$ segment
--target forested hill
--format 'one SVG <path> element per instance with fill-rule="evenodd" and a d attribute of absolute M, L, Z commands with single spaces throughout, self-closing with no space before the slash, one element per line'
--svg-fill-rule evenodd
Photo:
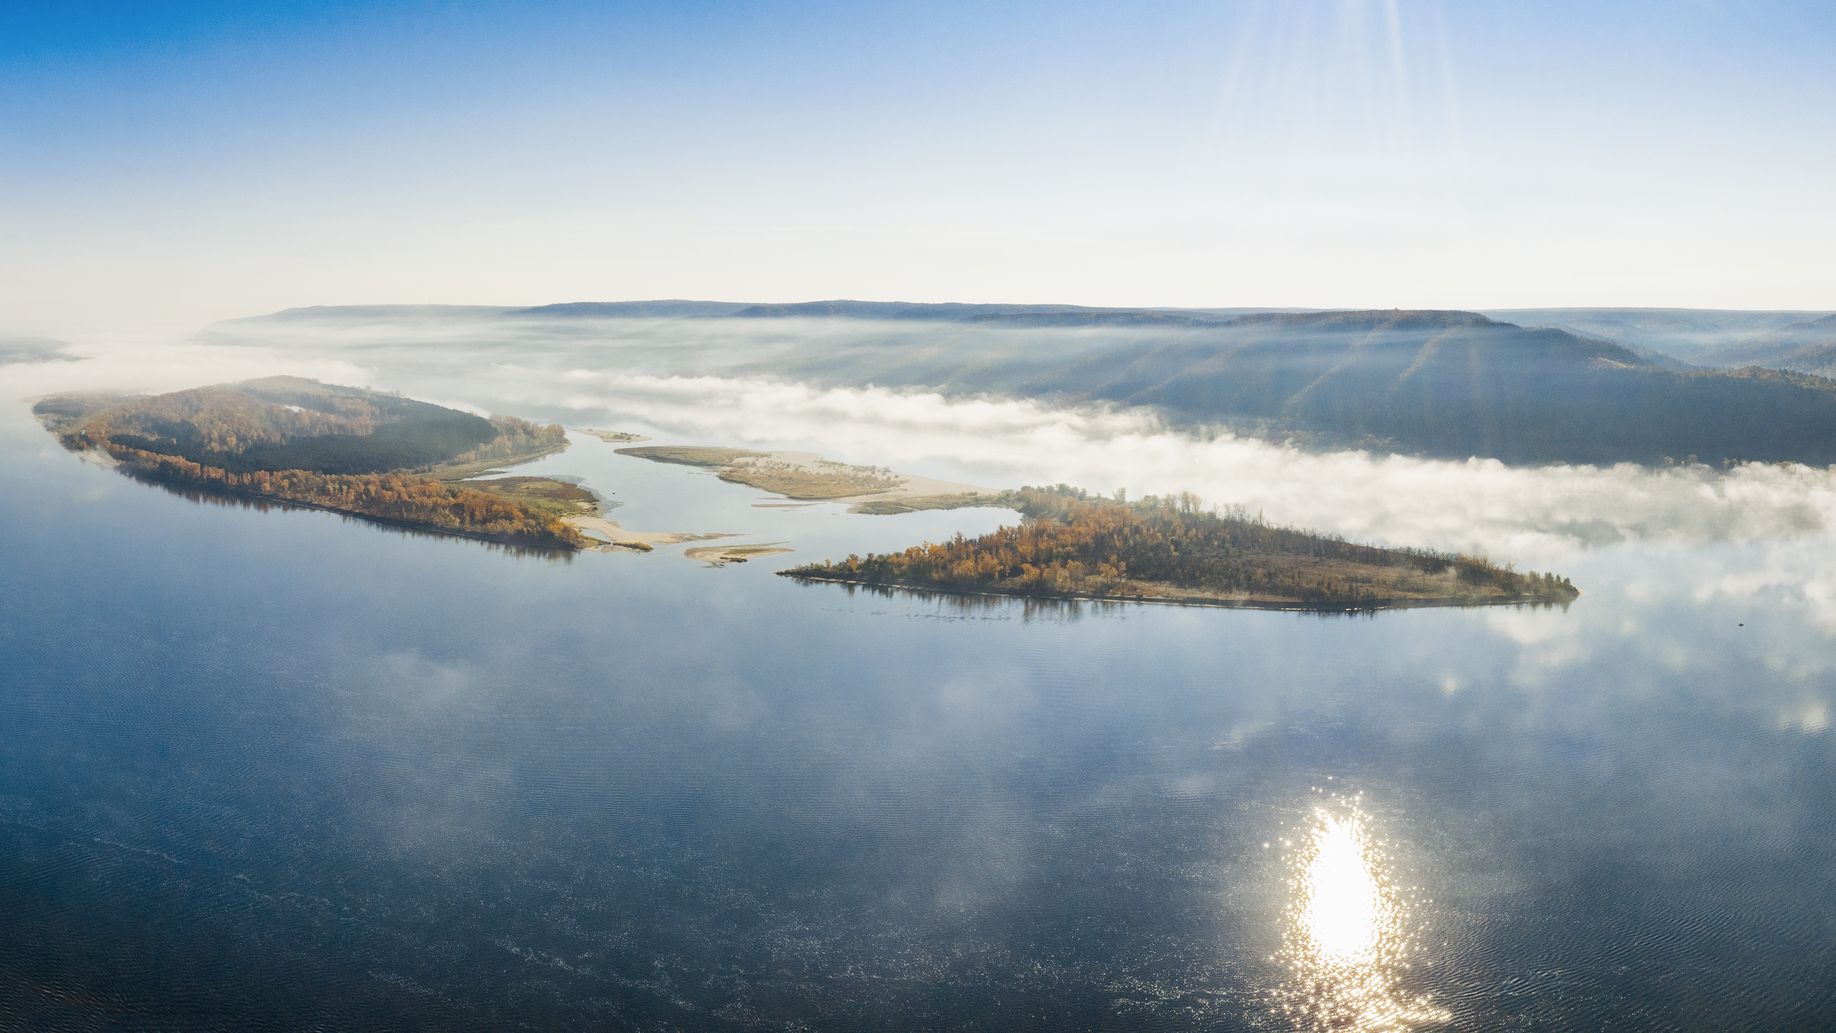
<path fill-rule="evenodd" d="M 421 468 L 452 460 L 495 441 L 501 428 L 527 434 L 518 421 L 498 421 L 404 397 L 292 377 L 268 378 L 119 400 L 54 400 L 40 405 L 40 413 L 55 413 L 62 404 L 78 430 L 91 438 L 234 471 L 297 469 L 325 473 L 364 473 Z"/>
<path fill-rule="evenodd" d="M 521 460 L 566 446 L 564 429 L 501 416 L 488 418 L 398 396 L 290 377 L 277 377 L 142 397 L 63 396 L 39 401 L 34 410 L 71 449 L 106 452 L 124 473 L 176 489 L 274 500 L 336 511 L 387 523 L 538 548 L 572 550 L 587 544 L 563 519 L 564 507 L 544 505 L 517 478 L 495 481 L 458 480 L 496 462 Z"/>

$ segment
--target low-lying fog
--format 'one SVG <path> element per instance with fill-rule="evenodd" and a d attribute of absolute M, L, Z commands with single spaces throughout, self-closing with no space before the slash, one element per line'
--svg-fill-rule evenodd
<path fill-rule="evenodd" d="M 425 324 L 338 336 L 291 326 L 282 337 L 248 335 L 158 346 L 77 346 L 87 361 L 12 365 L 6 376 L 16 398 L 70 390 L 164 390 L 283 373 L 385 389 L 465 408 L 647 434 L 660 441 L 811 450 L 839 459 L 992 487 L 1063 482 L 1106 493 L 1125 488 L 1131 497 L 1189 491 L 1216 505 L 1240 505 L 1273 521 L 1336 532 L 1362 541 L 1475 551 L 1527 568 L 1565 572 L 1595 598 L 1662 599 L 1695 608 L 1742 606 L 1757 599 L 1801 613 L 1811 628 L 1836 630 L 1836 470 L 1756 463 L 1731 469 L 1558 466 L 1512 469 L 1492 460 L 1434 461 L 1353 451 L 1310 452 L 1219 431 L 1174 431 L 1147 411 L 1094 408 L 1071 410 L 1009 399 L 945 397 L 935 393 L 826 387 L 737 375 L 670 375 L 658 369 L 658 351 L 686 345 L 659 341 L 661 323 L 632 324 L 629 341 L 559 334 L 511 340 L 466 325 Z M 737 364 L 750 343 L 718 320 L 694 329 L 720 338 L 710 365 Z M 786 347 L 797 327 L 773 322 L 751 346 Z M 1541 635 L 1543 625 L 1502 613 L 1494 620 L 1507 634 Z"/>
<path fill-rule="evenodd" d="M 1754 540 L 1825 531 L 1836 513 L 1836 473 L 1799 466 L 1750 464 L 1733 469 L 1564 466 L 1512 468 L 1491 460 L 1437 461 L 1353 451 L 1307 451 L 1218 430 L 1173 430 L 1148 410 L 1093 407 L 1066 409 L 1030 401 L 868 388 L 827 387 L 734 373 L 769 352 L 821 350 L 825 342 L 863 347 L 860 325 L 832 321 L 596 320 L 594 332 L 497 320 L 429 319 L 376 324 L 219 324 L 196 343 L 77 348 L 89 361 L 14 365 L 8 372 L 24 397 L 59 390 L 166 390 L 283 372 L 384 389 L 472 409 L 644 432 L 663 439 L 819 451 L 832 457 L 995 487 L 1062 482 L 1105 493 L 1124 488 L 1133 496 L 1191 491 L 1216 504 L 1239 504 L 1270 518 L 1382 543 L 1484 550 L 1498 556 L 1560 555 L 1563 546 L 1602 545 L 1628 539 L 1694 542 Z M 1043 346 L 1064 347 L 1062 332 Z"/>

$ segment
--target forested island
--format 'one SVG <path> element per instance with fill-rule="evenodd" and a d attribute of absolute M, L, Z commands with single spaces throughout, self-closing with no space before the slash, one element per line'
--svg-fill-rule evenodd
<path fill-rule="evenodd" d="M 1003 595 L 1153 600 L 1253 607 L 1358 610 L 1405 606 L 1569 602 L 1579 593 L 1562 577 L 1503 569 L 1479 557 L 1419 550 L 1381 548 L 1202 508 L 1194 497 L 1106 500 L 1066 486 L 993 492 L 803 454 L 694 446 L 653 446 L 618 450 L 635 457 L 707 468 L 722 478 L 799 499 L 844 501 L 867 513 L 986 504 L 1014 509 L 1024 520 L 986 535 L 795 568 L 782 573 L 807 580 Z M 628 532 L 602 517 L 597 497 L 577 485 L 550 477 L 479 475 L 567 447 L 564 429 L 504 416 L 485 417 L 403 397 L 291 377 L 272 377 L 152 396 L 59 396 L 36 403 L 37 416 L 72 450 L 101 456 L 125 474 L 177 490 L 324 509 L 387 524 L 544 550 L 631 547 L 719 536 Z M 755 544 L 696 550 L 692 557 L 718 566 L 784 550 Z"/>
<path fill-rule="evenodd" d="M 592 494 L 566 481 L 529 477 L 465 480 L 502 464 L 525 461 L 567 447 L 563 428 L 502 416 L 488 418 L 398 396 L 291 377 L 267 378 L 143 397 L 63 396 L 39 401 L 34 412 L 71 449 L 104 454 L 125 474 L 170 487 L 323 509 L 390 524 L 538 549 L 569 551 L 588 547 L 591 542 L 566 520 L 598 509 Z"/>
<path fill-rule="evenodd" d="M 781 573 L 797 579 L 964 593 L 1067 598 L 1125 599 L 1247 607 L 1349 611 L 1418 606 L 1525 603 L 1566 605 L 1580 594 L 1567 579 L 1552 574 L 1520 573 L 1478 557 L 1414 549 L 1386 549 L 1268 523 L 1238 511 L 1220 513 L 1204 509 L 1192 495 L 1128 501 L 1098 498 L 1063 485 L 1005 493 L 1003 503 L 1021 512 L 1025 520 L 983 536 L 915 546 L 898 553 L 868 555 L 792 568 Z"/>

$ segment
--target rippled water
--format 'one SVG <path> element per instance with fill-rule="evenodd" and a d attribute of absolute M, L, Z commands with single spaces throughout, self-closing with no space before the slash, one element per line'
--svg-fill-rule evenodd
<path fill-rule="evenodd" d="M 1568 610 L 1412 611 L 1357 618 L 1132 606 L 1039 606 L 852 592 L 772 577 L 778 557 L 714 571 L 667 553 L 526 560 L 474 543 L 412 536 L 319 513 L 200 505 L 76 461 L 10 404 L 0 427 L 0 1027 L 27 1029 L 1074 1029 L 1817 1029 L 1836 1017 L 1836 744 L 1829 727 L 1836 624 L 1816 604 L 1828 533 L 1728 541 L 1628 540 L 1556 556 L 1586 594 Z M 853 517 L 832 506 L 761 510 L 758 493 L 583 441 L 543 466 L 578 474 L 625 504 L 613 517 L 643 530 L 735 531 L 815 557 L 993 526 L 997 512 Z"/>

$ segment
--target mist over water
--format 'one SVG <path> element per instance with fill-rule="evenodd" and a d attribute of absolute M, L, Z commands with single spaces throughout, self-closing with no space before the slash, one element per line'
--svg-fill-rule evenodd
<path fill-rule="evenodd" d="M 283 372 L 392 391 L 457 407 L 647 434 L 656 441 L 807 450 L 842 460 L 994 488 L 1060 483 L 1132 496 L 1192 492 L 1213 505 L 1238 506 L 1269 519 L 1376 543 L 1475 552 L 1520 567 L 1568 574 L 1585 593 L 1581 608 L 1629 603 L 1640 613 L 1662 608 L 1731 615 L 1710 634 L 1677 634 L 1675 621 L 1623 618 L 1618 626 L 1504 611 L 1481 618 L 1518 642 L 1543 647 L 1513 676 L 1543 680 L 1560 657 L 1586 657 L 1606 641 L 1647 652 L 1666 669 L 1732 646 L 1725 636 L 1793 638 L 1836 630 L 1836 468 L 1747 463 L 1730 469 L 1569 466 L 1511 467 L 1490 459 L 1443 461 L 1356 451 L 1306 450 L 1217 429 L 1195 431 L 1170 427 L 1150 410 L 1101 406 L 1065 407 L 998 397 L 947 397 L 936 392 L 824 386 L 751 376 L 670 373 L 676 365 L 738 369 L 762 356 L 860 342 L 871 327 L 845 320 L 623 320 L 557 325 L 467 316 L 336 323 L 220 324 L 190 343 L 77 347 L 91 360 L 13 367 L 21 396 L 68 390 L 166 390 Z M 1826 651 L 1783 648 L 1766 661 L 1799 674 L 1836 669 Z M 1835 701 L 1813 692 L 1780 722 L 1818 725 Z M 1791 628 L 1741 628 L 1739 615 L 1760 604 Z M 1093 348 L 1113 344 L 1114 331 L 1067 331 Z M 997 331 L 945 327 L 964 348 Z M 568 452 L 542 464 L 550 472 L 570 472 Z M 905 347 L 920 330 L 897 329 L 893 342 Z M 672 519 L 693 519 L 679 504 Z"/>
<path fill-rule="evenodd" d="M 1103 493 L 1125 488 L 1133 496 L 1191 491 L 1214 505 L 1239 505 L 1269 518 L 1381 543 L 1484 551 L 1500 558 L 1559 556 L 1568 548 L 1626 541 L 1746 541 L 1823 532 L 1836 514 L 1836 473 L 1792 464 L 1744 464 L 1725 471 L 1690 465 L 1659 470 L 1635 465 L 1510 467 L 1492 460 L 1440 461 L 1359 451 L 1302 449 L 1219 428 L 1172 428 L 1150 411 L 867 387 L 842 387 L 751 372 L 786 356 L 802 356 L 807 366 L 836 351 L 890 348 L 968 355 L 1018 346 L 1059 355 L 1111 348 L 1124 341 L 1182 339 L 1183 330 L 1054 328 L 1021 332 L 939 324 L 892 325 L 846 320 L 623 319 L 570 322 L 487 317 L 464 311 L 446 315 L 247 321 L 218 324 L 185 345 L 77 348 L 93 361 L 19 375 L 28 392 L 77 387 L 164 390 L 281 372 L 407 393 L 439 403 L 581 424 L 617 422 L 673 439 L 815 449 L 836 458 L 1001 487 L 1060 481 Z"/>
<path fill-rule="evenodd" d="M 0 945 L 0 988 L 53 984 L 79 1015 L 114 981 L 173 1013 L 307 1016 L 327 987 L 362 1005 L 339 1023 L 467 1028 L 617 1022 L 675 1028 L 1012 1028 L 1030 1014 L 1061 1028 L 1477 1028 L 1806 1022 L 1831 1002 L 1836 673 L 1836 477 L 1806 466 L 1537 468 L 1295 449 L 1220 430 L 1179 431 L 1147 412 L 793 382 L 745 371 L 747 349 L 787 346 L 795 327 L 726 340 L 722 369 L 673 370 L 663 330 L 632 330 L 632 342 L 427 327 L 416 334 L 79 348 L 86 361 L 8 366 L 7 394 L 171 389 L 284 372 L 450 404 L 690 443 L 795 449 L 993 488 L 1062 481 L 1102 492 L 1179 493 L 1368 541 L 1466 550 L 1571 576 L 1585 594 L 1569 608 L 1427 611 L 1342 619 L 1133 606 L 1045 608 L 878 595 L 779 580 L 768 562 L 711 572 L 664 551 L 541 563 L 313 514 L 202 506 L 74 461 L 12 401 L 0 430 L 10 539 L 1 655 L 17 682 L 1 706 L 18 733 L 0 752 L 0 820 L 16 945 Z M 987 512 L 887 518 L 752 508 L 759 494 L 583 437 L 539 465 L 625 500 L 619 519 L 657 515 L 791 540 L 801 559 L 985 528 Z M 183 959 L 177 978 L 128 965 L 82 967 L 98 948 L 86 929 L 143 955 Z"/>
<path fill-rule="evenodd" d="M 1760 592 L 1793 599 L 1836 627 L 1836 551 L 1824 547 L 1836 525 L 1836 469 L 1750 463 L 1723 470 L 1696 465 L 1511 467 L 1491 459 L 1443 461 L 1361 451 L 1304 449 L 1218 428 L 1173 428 L 1148 409 L 1050 404 L 991 396 L 949 396 L 927 391 L 826 386 L 733 372 L 786 353 L 820 354 L 829 346 L 872 347 L 876 331 L 901 348 L 936 339 L 936 347 L 973 350 L 988 335 L 1014 333 L 954 326 L 885 327 L 846 320 L 605 320 L 562 324 L 464 316 L 219 324 L 189 344 L 89 348 L 90 361 L 14 367 L 22 395 L 75 389 L 155 391 L 284 372 L 388 390 L 462 408 L 644 433 L 659 441 L 807 450 L 842 460 L 994 488 L 1062 482 L 1103 494 L 1196 494 L 1210 505 L 1239 507 L 1277 522 L 1337 533 L 1355 540 L 1480 553 L 1524 568 L 1568 570 L 1583 556 L 1624 543 L 1700 556 L 1703 545 L 1730 565 L 1691 579 L 1690 593 L 1707 601 Z M 1056 330 L 1041 346 L 1112 347 L 1115 330 Z"/>
<path fill-rule="evenodd" d="M 1744 464 L 1730 469 L 1569 466 L 1511 467 L 1490 459 L 1443 461 L 1356 451 L 1307 450 L 1218 429 L 1173 429 L 1151 411 L 878 388 L 834 387 L 735 373 L 770 356 L 823 354 L 829 348 L 931 345 L 972 351 L 1003 331 L 947 326 L 894 327 L 843 320 L 628 319 L 577 323 L 485 318 L 469 311 L 433 315 L 220 323 L 188 342 L 75 345 L 87 361 L 14 366 L 9 378 L 23 398 L 65 390 L 159 391 L 280 373 L 382 389 L 458 407 L 650 435 L 655 441 L 808 450 L 842 460 L 994 488 L 1063 482 L 1101 493 L 1126 490 L 1131 497 L 1192 492 L 1211 505 L 1238 506 L 1269 519 L 1376 543 L 1475 552 L 1524 568 L 1567 573 L 1590 599 L 1619 598 L 1733 612 L 1761 599 L 1808 627 L 1836 630 L 1836 469 L 1787 464 Z M 1118 340 L 1115 329 L 1050 330 L 1040 347 L 1108 348 Z M 1691 655 L 1711 644 L 1668 640 L 1661 626 L 1647 629 L 1649 648 Z M 1819 653 L 1793 657 L 1788 650 L 1777 662 L 1820 671 L 1833 665 Z M 1563 639 L 1599 635 L 1602 629 L 1585 622 L 1559 622 Z M 543 468 L 567 473 L 566 452 Z M 1177 337 L 1182 331 L 1128 331 Z M 1492 621 L 1538 620 L 1497 614 Z"/>

